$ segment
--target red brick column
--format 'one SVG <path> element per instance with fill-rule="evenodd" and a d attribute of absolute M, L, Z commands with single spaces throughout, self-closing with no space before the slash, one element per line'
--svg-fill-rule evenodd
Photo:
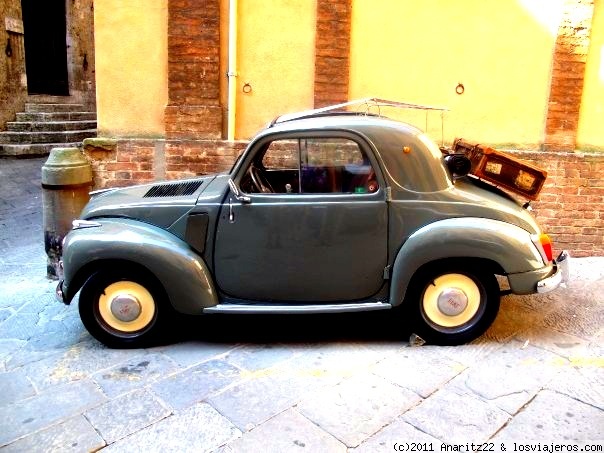
<path fill-rule="evenodd" d="M 220 103 L 220 0 L 169 0 L 168 5 L 168 86 L 169 104 L 165 110 L 166 138 L 183 138 L 187 139 L 220 138 L 222 129 L 222 113 Z"/>
<path fill-rule="evenodd" d="M 575 147 L 579 120 L 579 116 L 584 80 L 594 6 L 594 0 L 566 0 L 563 18 L 559 28 L 554 53 L 548 110 L 546 119 L 545 138 L 543 148 L 548 151 L 574 151 Z"/>
<path fill-rule="evenodd" d="M 317 0 L 317 20 L 316 27 L 314 101 L 315 107 L 319 107 L 348 101 L 350 46 L 351 16 L 352 9 L 351 0 Z"/>

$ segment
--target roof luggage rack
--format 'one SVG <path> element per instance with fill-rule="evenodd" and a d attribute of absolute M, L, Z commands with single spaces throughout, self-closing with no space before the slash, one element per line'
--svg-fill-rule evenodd
<path fill-rule="evenodd" d="M 372 97 L 374 98 L 365 98 L 332 105 L 320 108 L 287 114 L 276 117 L 270 124 L 270 126 L 277 124 L 300 119 L 318 117 L 330 113 L 344 113 L 362 115 L 374 115 L 381 116 L 380 107 L 389 107 L 430 111 L 448 111 L 448 108 L 435 106 L 417 104 L 383 99 Z M 354 106 L 358 107 L 356 111 L 345 110 Z M 377 113 L 371 110 L 377 108 Z"/>
<path fill-rule="evenodd" d="M 276 117 L 267 127 L 271 127 L 278 124 L 300 119 L 310 118 L 314 118 L 330 114 L 347 115 L 381 116 L 381 107 L 392 107 L 401 109 L 426 110 L 425 128 L 424 132 L 428 130 L 428 111 L 437 111 L 441 112 L 441 147 L 444 147 L 444 112 L 450 109 L 443 107 L 426 105 L 395 101 L 372 97 L 349 101 L 320 108 L 287 114 Z M 346 108 L 355 106 L 358 107 L 356 111 L 347 110 Z M 377 109 L 377 113 L 371 109 Z"/>

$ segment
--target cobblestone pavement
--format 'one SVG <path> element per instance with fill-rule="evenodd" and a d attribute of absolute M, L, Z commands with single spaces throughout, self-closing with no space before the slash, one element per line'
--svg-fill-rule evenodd
<path fill-rule="evenodd" d="M 43 159 L 27 160 L 0 160 L 0 276 L 0 450 L 4 451 L 160 451 L 279 452 L 284 451 L 341 452 L 405 451 L 405 443 L 418 442 L 439 452 L 443 442 L 457 444 L 493 442 L 496 450 L 512 442 L 529 445 L 580 442 L 604 445 L 604 258 L 573 259 L 572 282 L 568 288 L 542 296 L 505 296 L 496 324 L 480 339 L 462 347 L 412 347 L 404 339 L 411 333 L 382 314 L 312 317 L 204 317 L 181 326 L 182 337 L 164 346 L 141 350 L 109 350 L 88 336 L 77 315 L 77 301 L 67 307 L 54 300 L 54 283 L 45 279 L 45 258 L 42 244 L 40 170 Z"/>

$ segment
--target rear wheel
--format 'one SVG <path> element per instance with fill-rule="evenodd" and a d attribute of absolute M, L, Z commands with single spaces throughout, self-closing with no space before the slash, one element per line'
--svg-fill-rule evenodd
<path fill-rule="evenodd" d="M 484 333 L 496 318 L 500 303 L 499 287 L 495 276 L 487 271 L 473 267 L 463 268 L 452 265 L 442 266 L 437 265 L 422 270 L 414 277 L 405 300 L 405 307 L 411 312 L 417 334 L 429 343 L 448 345 L 462 344 L 471 341 Z"/>
<path fill-rule="evenodd" d="M 169 311 L 165 304 L 166 300 L 165 293 L 160 284 L 152 277 L 142 272 L 112 270 L 97 272 L 87 281 L 82 289 L 79 300 L 79 311 L 83 324 L 92 336 L 109 347 L 120 348 L 149 346 L 158 340 Z"/>

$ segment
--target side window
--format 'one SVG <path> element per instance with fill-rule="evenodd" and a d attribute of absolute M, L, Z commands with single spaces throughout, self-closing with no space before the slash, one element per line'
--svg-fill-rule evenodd
<path fill-rule="evenodd" d="M 267 170 L 298 170 L 299 162 L 299 151 L 298 140 L 277 140 L 270 143 L 264 154 L 262 161 L 263 167 Z"/>
<path fill-rule="evenodd" d="M 242 191 L 250 193 L 290 193 L 294 194 L 305 193 L 371 193 L 377 191 L 379 187 L 373 169 L 367 156 L 354 140 L 343 138 L 303 138 L 275 140 L 265 145 L 264 150 L 260 150 L 248 169 L 241 183 Z"/>
<path fill-rule="evenodd" d="M 377 191 L 379 187 L 372 167 L 369 160 L 357 143 L 352 140 L 343 138 L 314 138 L 300 140 L 300 149 L 301 193 L 369 193 Z"/>

